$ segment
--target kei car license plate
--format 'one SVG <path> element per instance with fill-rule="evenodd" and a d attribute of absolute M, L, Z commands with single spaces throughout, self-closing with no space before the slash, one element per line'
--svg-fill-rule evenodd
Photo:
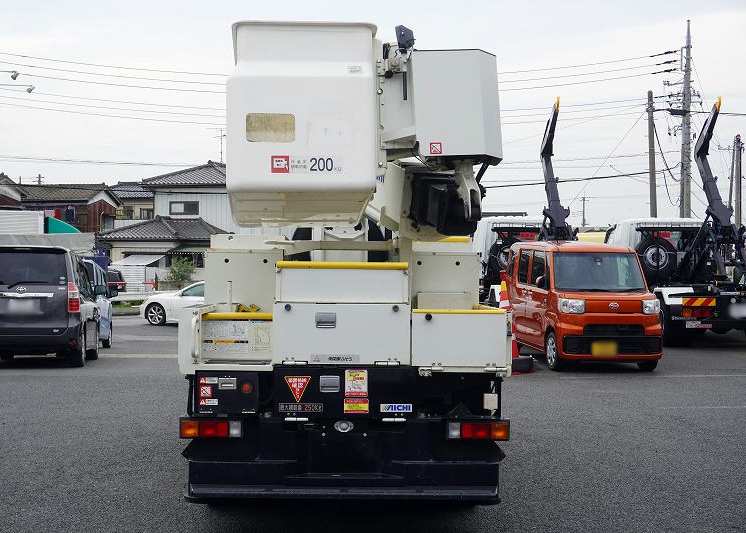
<path fill-rule="evenodd" d="M 16 314 L 33 313 L 36 309 L 36 299 L 28 298 L 10 298 L 8 301 L 8 312 L 11 313 Z"/>
<path fill-rule="evenodd" d="M 618 353 L 618 345 L 616 341 L 596 341 L 591 343 L 591 354 L 594 356 L 603 357 L 607 357 L 616 356 Z"/>

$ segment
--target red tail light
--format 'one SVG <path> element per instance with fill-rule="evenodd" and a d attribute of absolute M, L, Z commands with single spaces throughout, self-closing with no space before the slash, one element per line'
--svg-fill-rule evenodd
<path fill-rule="evenodd" d="M 509 440 L 510 428 L 510 424 L 509 420 L 503 420 L 496 422 L 448 422 L 447 427 L 447 439 L 476 439 L 505 441 Z"/>
<path fill-rule="evenodd" d="M 76 285 L 72 282 L 68 282 L 68 303 L 67 308 L 69 313 L 76 313 L 80 312 L 80 294 L 78 289 Z"/>
<path fill-rule="evenodd" d="M 228 421 L 200 421 L 199 428 L 199 437 L 228 437 L 229 433 L 229 426 Z"/>
<path fill-rule="evenodd" d="M 711 308 L 703 307 L 696 307 L 694 308 L 693 309 L 693 314 L 695 317 L 702 318 L 713 316 L 714 312 Z"/>
<path fill-rule="evenodd" d="M 211 438 L 242 437 L 243 434 L 242 421 L 236 420 L 193 419 L 193 418 L 184 417 L 180 419 L 180 438 Z"/>

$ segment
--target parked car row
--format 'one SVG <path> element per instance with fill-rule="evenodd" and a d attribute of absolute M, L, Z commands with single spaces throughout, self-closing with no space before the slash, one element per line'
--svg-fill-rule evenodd
<path fill-rule="evenodd" d="M 101 340 L 104 347 L 111 347 L 113 340 L 111 321 L 111 305 L 108 298 L 116 295 L 116 290 L 108 287 L 104 270 L 92 261 L 85 259 L 65 248 L 57 246 L 0 246 L 0 360 L 10 360 L 16 355 L 26 354 L 41 355 L 53 353 L 57 356 L 68 360 L 71 366 L 83 366 L 86 360 L 97 359 Z"/>

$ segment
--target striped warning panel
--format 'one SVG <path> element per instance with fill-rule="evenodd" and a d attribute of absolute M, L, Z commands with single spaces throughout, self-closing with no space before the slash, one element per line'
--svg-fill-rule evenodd
<path fill-rule="evenodd" d="M 683 306 L 687 306 L 691 307 L 698 306 L 716 306 L 716 299 L 713 297 L 698 297 L 696 298 L 683 298 Z"/>

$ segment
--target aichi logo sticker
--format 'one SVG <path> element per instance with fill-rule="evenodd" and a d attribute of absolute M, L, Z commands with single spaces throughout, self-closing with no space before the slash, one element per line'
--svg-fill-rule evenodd
<path fill-rule="evenodd" d="M 296 402 L 300 402 L 308 384 L 311 378 L 310 376 L 285 376 L 285 380 Z"/>

